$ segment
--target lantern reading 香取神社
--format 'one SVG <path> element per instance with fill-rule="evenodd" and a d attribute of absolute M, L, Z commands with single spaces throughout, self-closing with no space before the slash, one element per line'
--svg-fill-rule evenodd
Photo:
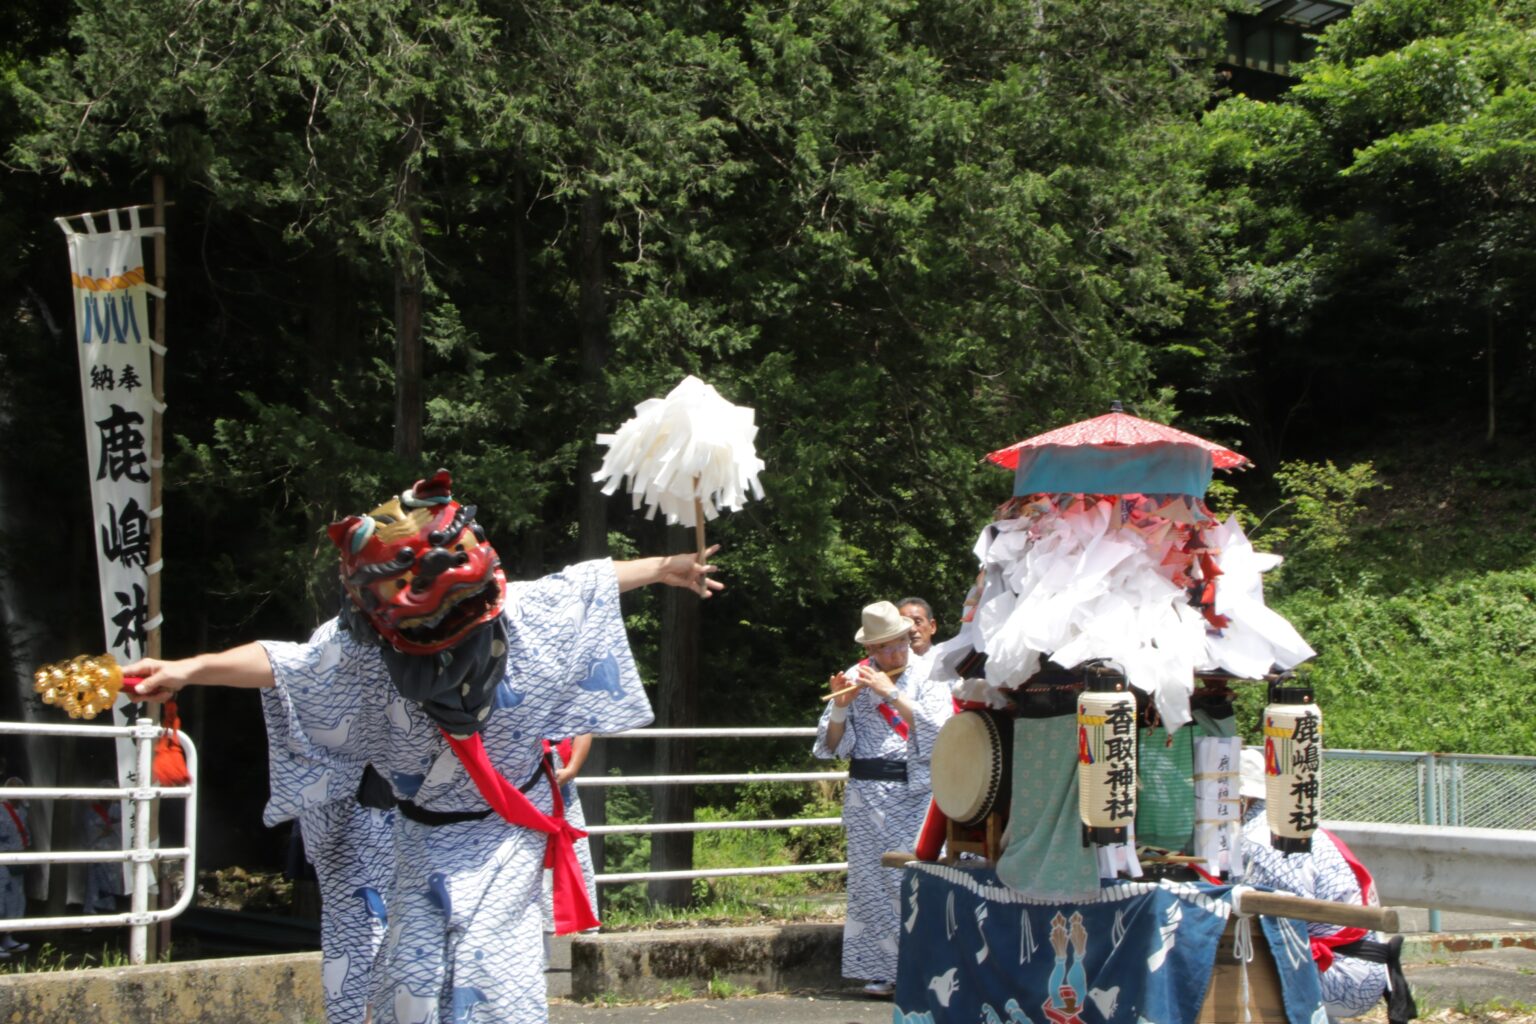
<path fill-rule="evenodd" d="M 1136 814 L 1136 703 L 1123 678 L 1089 675 L 1088 690 L 1079 695 L 1077 703 L 1079 807 L 1085 841 L 1103 845 L 1126 842 Z"/>

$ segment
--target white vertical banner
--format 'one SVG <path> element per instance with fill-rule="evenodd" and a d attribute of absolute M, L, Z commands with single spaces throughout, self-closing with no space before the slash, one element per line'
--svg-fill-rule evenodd
<path fill-rule="evenodd" d="M 151 519 L 162 514 L 151 502 L 151 433 L 156 413 L 163 412 L 154 399 L 151 352 L 164 350 L 153 338 L 147 297 L 165 298 L 163 291 L 147 283 L 143 239 L 164 232 L 163 227 L 141 225 L 139 207 L 56 218 L 68 241 L 76 337 L 96 544 L 102 617 L 107 650 L 123 664 L 145 656 L 149 632 L 160 625 L 159 616 L 150 619 L 149 576 L 160 571 L 160 564 L 150 564 Z M 142 785 L 131 741 L 118 740 L 118 785 L 133 787 Z M 115 724 L 125 724 L 126 696 L 120 696 L 113 713 Z M 132 823 L 136 816 L 125 812 L 121 820 Z"/>

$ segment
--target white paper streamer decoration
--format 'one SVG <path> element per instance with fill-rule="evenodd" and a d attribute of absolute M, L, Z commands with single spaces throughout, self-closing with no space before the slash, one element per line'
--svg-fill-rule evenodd
<path fill-rule="evenodd" d="M 626 477 L 635 510 L 644 505 L 649 519 L 659 510 L 670 525 L 697 526 L 699 509 L 705 520 L 714 520 L 722 509 L 738 510 L 752 497 L 762 498 L 763 492 L 758 476 L 764 465 L 752 446 L 757 430 L 752 409 L 728 403 L 713 387 L 690 374 L 663 399 L 649 399 L 636 406 L 636 415 L 612 434 L 598 434 L 597 442 L 609 447 L 600 469 L 593 476 L 607 495 L 615 492 Z"/>
<path fill-rule="evenodd" d="M 1286 671 L 1314 654 L 1290 623 L 1264 604 L 1261 574 L 1279 563 L 1279 557 L 1255 552 L 1235 519 L 1219 524 L 1207 519 L 1188 530 L 1164 513 L 1183 508 L 1182 502 L 1135 495 L 1114 497 L 1063 495 L 1040 498 L 1015 519 L 998 520 L 984 528 L 975 548 L 983 575 L 973 614 L 953 639 L 939 645 L 932 677 L 956 685 L 955 662 L 970 650 L 987 656 L 984 682 L 967 685 L 966 699 L 1001 704 L 983 691 L 1016 688 L 1037 672 L 1047 659 L 1064 669 L 1099 659 L 1122 666 L 1128 683 L 1150 696 L 1169 734 L 1191 721 L 1189 705 L 1196 672 L 1222 670 L 1238 678 L 1260 679 L 1277 667 Z M 1226 624 L 1218 628 L 1191 600 L 1213 581 L 1214 610 Z M 1189 549 L 1201 549 L 1219 574 L 1207 582 L 1205 563 Z"/>

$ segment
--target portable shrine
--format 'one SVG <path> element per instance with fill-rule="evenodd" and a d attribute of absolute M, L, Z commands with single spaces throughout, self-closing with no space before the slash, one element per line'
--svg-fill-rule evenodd
<path fill-rule="evenodd" d="M 1117 405 L 1109 414 L 1019 442 L 988 457 L 1014 473 L 1014 488 L 974 547 L 981 567 L 957 636 L 936 648 L 935 676 L 953 685 L 961 710 L 942 728 L 933 750 L 934 812 L 907 877 L 902 966 L 919 976 L 898 981 L 897 1020 L 925 1011 L 970 1019 L 1082 1021 L 1120 1019 L 1117 1000 L 1172 1001 L 1165 1017 L 1145 1013 L 1144 1020 L 1217 1020 L 1304 1020 L 1319 1000 L 1301 925 L 1278 915 L 1235 926 L 1233 891 L 1204 884 L 1229 880 L 1239 867 L 1241 741 L 1233 708 L 1234 687 L 1270 685 L 1263 723 L 1270 833 L 1281 852 L 1304 851 L 1317 824 L 1322 721 L 1312 692 L 1290 672 L 1314 653 L 1290 624 L 1263 604 L 1262 574 L 1280 560 L 1254 550 L 1236 519 L 1216 520 L 1203 500 L 1214 471 L 1246 467 L 1244 456 L 1201 438 L 1127 415 Z M 1241 972 L 1214 967 L 1221 943 L 1256 952 Z M 1168 963 L 1180 977 L 1199 978 L 1207 993 L 1164 993 Z M 1134 929 L 1145 957 L 1122 958 L 1126 936 Z M 1283 902 L 1265 914 L 1300 914 Z"/>

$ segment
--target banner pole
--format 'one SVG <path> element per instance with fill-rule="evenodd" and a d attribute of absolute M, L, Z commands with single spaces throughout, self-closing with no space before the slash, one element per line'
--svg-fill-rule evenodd
<path fill-rule="evenodd" d="M 154 235 L 155 286 L 160 290 L 155 302 L 151 372 L 154 409 L 151 419 L 150 464 L 150 502 L 152 517 L 150 521 L 149 564 L 154 568 L 147 580 L 148 621 L 154 624 L 146 636 L 146 656 L 156 658 L 162 655 L 161 592 L 163 545 L 163 411 L 165 396 L 165 364 L 164 351 L 167 339 L 166 266 L 167 261 L 165 180 L 163 175 L 155 174 L 152 183 L 153 225 L 161 230 Z M 170 921 L 162 921 L 148 945 L 147 953 L 150 960 L 157 959 L 159 951 L 170 949 Z M 167 890 L 163 861 L 156 861 L 155 871 L 159 905 L 163 908 L 174 903 Z M 152 804 L 148 838 L 152 846 L 159 847 L 160 805 L 158 800 Z M 162 718 L 161 705 L 148 705 L 151 719 L 159 725 Z M 194 884 L 194 880 L 186 879 L 183 884 Z M 141 786 L 153 780 L 143 779 Z"/>
<path fill-rule="evenodd" d="M 165 396 L 164 348 L 166 344 L 166 301 L 164 297 L 166 282 L 166 236 L 163 230 L 154 235 L 155 284 L 162 294 L 155 299 L 155 315 L 153 336 L 156 344 L 152 349 L 151 362 L 152 387 L 155 404 L 151 425 L 150 492 L 151 509 L 155 510 L 150 521 L 150 565 L 159 566 L 163 552 L 163 527 L 162 500 L 163 478 L 163 407 Z M 148 621 L 156 624 L 149 631 L 146 640 L 146 656 L 157 658 L 161 657 L 161 628 L 158 623 L 161 601 L 161 572 L 155 571 L 148 578 Z M 165 184 L 163 175 L 156 174 L 153 179 L 153 224 L 163 229 L 165 223 Z"/>

